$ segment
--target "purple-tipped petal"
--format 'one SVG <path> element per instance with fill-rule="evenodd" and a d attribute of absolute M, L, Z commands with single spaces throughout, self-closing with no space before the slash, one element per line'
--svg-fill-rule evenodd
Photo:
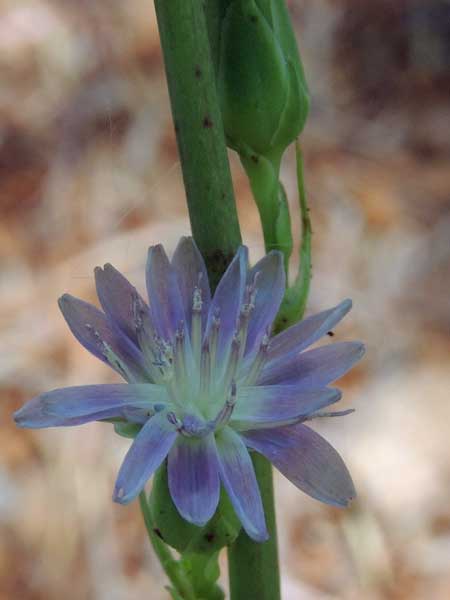
<path fill-rule="evenodd" d="M 301 321 L 275 336 L 271 341 L 268 353 L 268 361 L 275 361 L 279 359 L 283 361 L 292 353 L 298 353 L 305 349 L 325 335 L 337 325 L 350 310 L 352 306 L 352 300 L 346 299 L 338 305 L 330 309 L 311 316 Z"/>
<path fill-rule="evenodd" d="M 208 337 L 212 329 L 215 316 L 218 315 L 220 319 L 220 325 L 217 354 L 219 362 L 227 353 L 234 335 L 245 288 L 248 258 L 248 252 L 246 247 L 241 246 L 220 281 L 216 290 L 210 307 L 205 337 Z"/>
<path fill-rule="evenodd" d="M 161 337 L 166 340 L 172 340 L 176 331 L 185 320 L 183 304 L 177 280 L 176 273 L 169 261 L 162 245 L 157 245 L 149 249 L 146 271 L 146 280 L 151 312 L 154 326 Z"/>
<path fill-rule="evenodd" d="M 169 399 L 165 387 L 149 384 L 113 384 L 111 385 L 95 385 L 79 386 L 57 389 L 43 394 L 31 400 L 14 414 L 14 418 L 18 426 L 26 428 L 39 428 L 78 425 L 97 420 L 118 417 L 125 417 L 128 411 L 136 409 L 148 415 L 162 409 L 167 403 Z"/>
<path fill-rule="evenodd" d="M 256 273 L 256 290 L 255 305 L 251 315 L 248 328 L 247 339 L 245 354 L 250 355 L 257 349 L 263 337 L 271 326 L 277 313 L 284 295 L 286 281 L 283 263 L 283 257 L 281 253 L 277 251 L 272 251 L 265 256 L 250 270 L 247 280 L 248 285 L 252 285 Z"/>
<path fill-rule="evenodd" d="M 201 290 L 202 310 L 202 324 L 204 329 L 211 299 L 208 277 L 204 261 L 193 239 L 189 237 L 183 237 L 178 244 L 172 259 L 172 265 L 176 273 L 183 304 L 186 322 L 190 332 L 191 326 L 194 290 L 197 286 Z"/>
<path fill-rule="evenodd" d="M 341 391 L 334 389 L 326 389 L 315 391 L 299 391 L 295 385 L 281 386 L 260 386 L 239 388 L 237 402 L 232 415 L 230 423 L 234 429 L 243 430 L 276 427 L 290 423 L 294 423 L 323 408 L 338 401 L 341 397 Z"/>
<path fill-rule="evenodd" d="M 105 344 L 109 347 L 125 367 L 130 375 L 125 378 L 130 381 L 147 381 L 151 380 L 145 364 L 144 358 L 141 352 L 130 339 L 125 336 L 120 330 L 110 323 L 104 314 L 93 305 L 65 293 L 58 302 L 61 311 L 74 336 L 84 347 L 98 358 L 113 368 L 120 374 L 125 377 L 123 371 L 115 364 L 108 360 L 105 351 Z"/>
<path fill-rule="evenodd" d="M 114 489 L 113 500 L 122 504 L 128 504 L 142 491 L 147 481 L 164 460 L 169 452 L 178 434 L 168 422 L 166 412 L 160 412 L 148 420 L 135 439 L 127 453 L 121 466 Z"/>
<path fill-rule="evenodd" d="M 360 360 L 364 353 L 364 344 L 357 342 L 342 342 L 321 347 L 295 355 L 285 362 L 269 363 L 264 367 L 258 381 L 258 385 L 291 384 L 297 386 L 299 390 L 317 390 L 338 379 L 351 369 L 354 364 Z"/>
<path fill-rule="evenodd" d="M 299 424 L 275 429 L 254 431 L 241 434 L 247 445 L 263 455 L 284 475 L 295 485 L 307 494 L 323 502 L 334 506 L 345 507 L 356 495 L 353 483 L 349 473 L 342 459 L 333 447 L 318 434 L 303 424 Z"/>
<path fill-rule="evenodd" d="M 217 455 L 213 433 L 204 438 L 196 439 L 179 436 L 168 456 L 168 475 L 169 489 L 173 500 L 181 516 L 188 521 L 198 526 L 202 526 L 211 519 L 214 514 L 218 504 L 220 492 L 220 485 Z"/>
<path fill-rule="evenodd" d="M 219 467 L 220 477 L 234 508 L 236 513 L 248 535 L 255 541 L 262 542 L 268 540 L 268 535 L 262 502 L 252 462 L 248 452 L 240 436 L 227 426 L 216 435 L 216 441 L 219 459 Z"/>
<path fill-rule="evenodd" d="M 136 297 L 139 296 L 141 306 L 145 306 L 145 302 L 139 295 L 134 286 L 117 270 L 110 264 L 105 264 L 102 270 L 99 266 L 95 270 L 95 277 L 97 294 L 102 307 L 109 319 L 116 324 L 125 335 L 126 335 L 138 346 L 134 309 L 136 302 Z"/>

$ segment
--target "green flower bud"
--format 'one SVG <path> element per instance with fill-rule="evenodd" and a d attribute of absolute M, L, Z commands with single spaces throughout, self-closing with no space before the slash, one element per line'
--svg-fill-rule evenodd
<path fill-rule="evenodd" d="M 155 474 L 149 500 L 149 506 L 156 533 L 169 545 L 181 553 L 206 554 L 210 555 L 233 542 L 240 532 L 241 525 L 227 496 L 222 488 L 221 492 L 220 501 L 215 514 L 205 526 L 199 527 L 188 522 L 182 518 L 174 504 L 168 488 L 167 468 L 164 463 Z"/>
<path fill-rule="evenodd" d="M 249 151 L 268 157 L 275 157 L 275 163 L 279 161 L 286 147 L 295 140 L 303 128 L 309 108 L 309 98 L 303 70 L 288 12 L 284 0 L 233 0 L 222 23 L 218 84 L 225 130 L 230 145 L 240 153 Z"/>

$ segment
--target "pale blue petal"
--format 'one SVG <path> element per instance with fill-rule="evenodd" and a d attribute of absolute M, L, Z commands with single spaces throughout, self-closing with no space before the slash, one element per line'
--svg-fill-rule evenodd
<path fill-rule="evenodd" d="M 147 481 L 164 460 L 169 452 L 178 434 L 167 420 L 167 413 L 161 412 L 150 418 L 138 434 L 127 453 L 120 469 L 113 494 L 113 500 L 122 504 L 128 504 L 142 491 Z"/>
<path fill-rule="evenodd" d="M 198 526 L 203 526 L 211 519 L 214 514 L 218 504 L 220 492 L 220 485 L 217 455 L 213 433 L 206 437 L 197 439 L 179 436 L 168 456 L 168 477 L 169 489 L 173 500 L 181 516 L 188 521 Z"/>
<path fill-rule="evenodd" d="M 284 295 L 286 281 L 283 263 L 283 255 L 277 251 L 272 251 L 265 256 L 250 270 L 247 280 L 247 284 L 251 285 L 254 280 L 255 275 L 257 273 L 255 305 L 250 317 L 245 354 L 250 355 L 257 350 L 262 339 L 270 328 L 275 318 Z"/>
<path fill-rule="evenodd" d="M 220 319 L 220 325 L 217 356 L 219 361 L 226 356 L 235 332 L 244 292 L 246 280 L 248 259 L 248 252 L 246 247 L 241 246 L 238 250 L 235 256 L 219 283 L 216 290 L 210 307 L 207 326 L 205 334 L 205 338 L 209 336 L 213 325 L 213 318 L 218 315 Z"/>
<path fill-rule="evenodd" d="M 297 354 L 317 341 L 335 327 L 350 310 L 352 306 L 352 300 L 346 299 L 338 305 L 330 309 L 311 316 L 290 327 L 272 338 L 268 352 L 268 362 L 279 359 L 283 361 L 290 357 L 291 353 Z"/>
<path fill-rule="evenodd" d="M 334 506 L 345 507 L 356 495 L 351 477 L 342 459 L 333 447 L 318 434 L 303 424 L 297 424 L 276 429 L 252 431 L 241 434 L 247 446 L 262 454 L 282 473 L 295 485 L 307 494 L 321 501 Z"/>
<path fill-rule="evenodd" d="M 102 307 L 109 319 L 113 322 L 138 346 L 138 340 L 136 330 L 135 313 L 136 297 L 140 297 L 140 306 L 145 307 L 146 305 L 144 301 L 139 295 L 135 287 L 117 270 L 110 264 L 105 264 L 102 270 L 99 266 L 95 270 L 95 275 L 97 294 Z"/>
<path fill-rule="evenodd" d="M 123 372 L 113 364 L 109 363 L 105 355 L 104 344 L 107 344 L 119 359 L 128 369 L 130 376 L 127 380 L 136 381 L 147 381 L 151 379 L 146 367 L 144 358 L 141 352 L 130 339 L 111 323 L 101 311 L 92 305 L 68 294 L 64 294 L 58 302 L 61 311 L 74 336 L 82 345 L 99 359 L 108 364 L 123 376 Z"/>
<path fill-rule="evenodd" d="M 78 425 L 89 422 L 108 418 L 121 417 L 125 418 L 128 412 L 134 410 L 148 416 L 166 407 L 169 400 L 165 387 L 149 384 L 113 384 L 109 385 L 95 385 L 79 386 L 57 389 L 43 394 L 28 402 L 13 415 L 18 426 L 26 428 L 39 428 Z"/>
<path fill-rule="evenodd" d="M 249 537 L 258 542 L 267 541 L 268 535 L 262 502 L 252 462 L 248 452 L 240 436 L 227 426 L 215 435 L 219 459 L 219 466 L 220 478 L 231 501 L 235 511 Z"/>
<path fill-rule="evenodd" d="M 272 386 L 259 386 L 238 388 L 237 402 L 231 417 L 230 424 L 236 430 L 246 430 L 260 428 L 278 427 L 284 424 L 297 422 L 315 412 L 338 401 L 341 397 L 340 391 L 335 389 L 324 389 L 316 391 L 299 391 L 296 386 L 288 385 L 276 385 Z"/>
<path fill-rule="evenodd" d="M 176 331 L 185 320 L 183 304 L 175 270 L 174 271 L 161 244 L 149 249 L 146 271 L 146 280 L 153 323 L 156 330 L 161 337 L 166 340 L 172 340 Z"/>
<path fill-rule="evenodd" d="M 210 288 L 205 263 L 195 243 L 191 237 L 182 237 L 178 244 L 172 259 L 172 265 L 175 270 L 184 308 L 185 318 L 189 332 L 191 328 L 194 289 L 197 287 L 201 290 L 202 308 L 202 320 L 203 330 L 206 326 L 206 321 L 211 300 Z"/>
<path fill-rule="evenodd" d="M 258 379 L 258 385 L 291 384 L 298 386 L 298 390 L 317 390 L 338 379 L 353 367 L 362 357 L 364 353 L 364 344 L 357 342 L 343 342 L 324 346 L 292 356 L 287 362 L 280 361 L 275 364 L 269 363 L 263 369 Z"/>

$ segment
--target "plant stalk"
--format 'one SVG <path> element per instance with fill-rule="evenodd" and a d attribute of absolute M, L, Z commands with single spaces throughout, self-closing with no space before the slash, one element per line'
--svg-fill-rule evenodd
<path fill-rule="evenodd" d="M 159 537 L 155 532 L 154 529 L 145 491 L 142 491 L 139 496 L 140 506 L 149 539 L 162 567 L 174 589 L 183 600 L 196 600 L 196 596 L 188 577 L 186 575 L 182 566 L 179 561 L 175 560 L 170 549 Z"/>
<path fill-rule="evenodd" d="M 206 262 L 213 287 L 217 283 L 241 242 L 241 238 L 222 121 L 215 80 L 215 75 L 203 2 L 199 0 L 154 0 L 163 53 L 173 117 L 193 236 Z"/>

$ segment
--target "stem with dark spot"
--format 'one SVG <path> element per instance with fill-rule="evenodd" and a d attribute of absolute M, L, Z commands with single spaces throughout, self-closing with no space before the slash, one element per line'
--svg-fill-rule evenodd
<path fill-rule="evenodd" d="M 193 236 L 206 262 L 213 286 L 215 285 L 241 242 L 241 238 L 228 159 L 220 109 L 215 82 L 215 76 L 203 3 L 199 0 L 155 0 L 155 4 L 178 146 L 184 181 Z"/>

